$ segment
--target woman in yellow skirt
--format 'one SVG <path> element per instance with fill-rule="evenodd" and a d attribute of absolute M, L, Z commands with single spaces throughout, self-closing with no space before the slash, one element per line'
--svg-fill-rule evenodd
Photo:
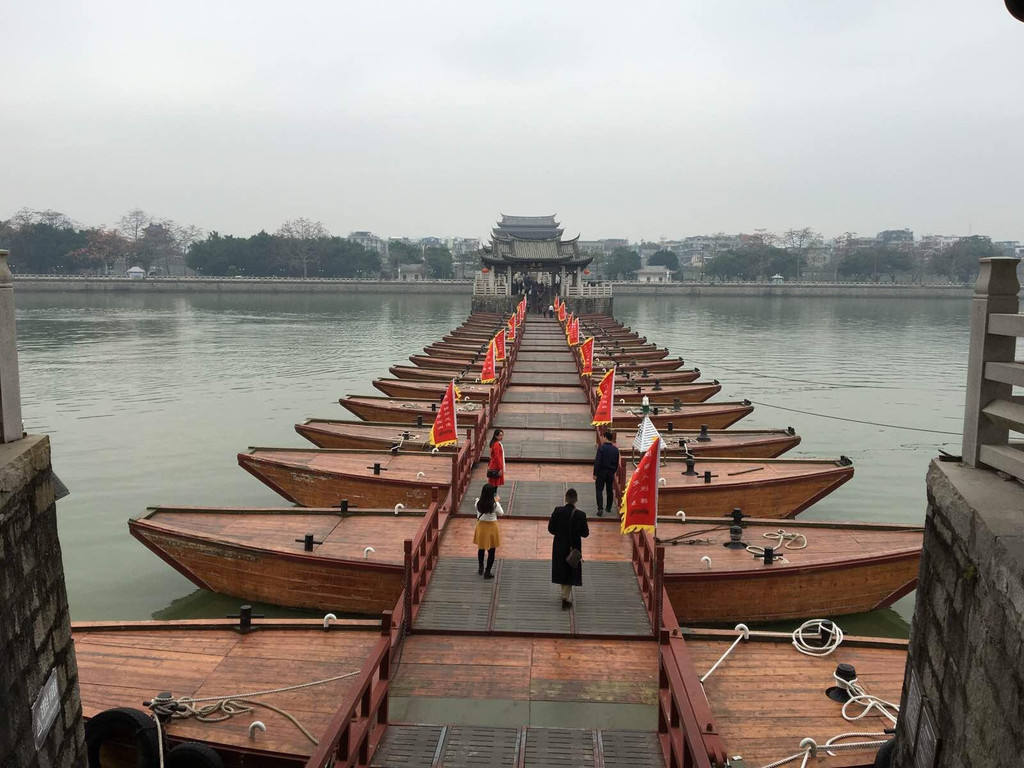
<path fill-rule="evenodd" d="M 493 579 L 492 567 L 495 559 L 496 549 L 500 544 L 500 533 L 496 518 L 500 515 L 504 515 L 504 511 L 500 505 L 496 487 L 490 484 L 485 484 L 476 503 L 477 521 L 474 533 L 474 542 L 478 548 L 478 574 L 482 575 L 484 579 Z M 486 570 L 484 560 L 485 549 L 487 553 Z"/>

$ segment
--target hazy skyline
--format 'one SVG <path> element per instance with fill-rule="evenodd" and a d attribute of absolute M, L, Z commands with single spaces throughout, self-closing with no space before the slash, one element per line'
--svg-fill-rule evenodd
<path fill-rule="evenodd" d="M 337 235 L 364 228 L 387 236 L 485 236 L 498 214 L 558 214 L 569 235 L 658 239 L 691 234 L 814 227 L 827 235 L 909 227 L 917 234 L 988 234 L 997 239 L 1024 239 L 1018 191 L 1024 171 L 1019 135 L 1024 119 L 1024 29 L 997 0 L 828 3 L 800 0 L 649 3 L 456 3 L 362 5 L 181 2 L 170 6 L 115 2 L 59 2 L 5 7 L 5 85 L 0 97 L 0 219 L 23 207 L 58 209 L 86 225 L 111 224 L 130 207 L 230 234 L 248 235 L 299 215 L 320 220 Z"/>

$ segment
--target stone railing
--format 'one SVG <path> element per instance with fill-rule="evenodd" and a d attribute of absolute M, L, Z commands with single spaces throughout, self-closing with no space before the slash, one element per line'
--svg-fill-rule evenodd
<path fill-rule="evenodd" d="M 566 285 L 564 289 L 564 296 L 571 298 L 606 297 L 612 296 L 612 282 L 595 282 L 575 286 L 573 285 Z"/>
<path fill-rule="evenodd" d="M 473 296 L 506 296 L 510 295 L 508 288 L 507 280 L 503 277 L 498 277 L 491 279 L 486 278 L 482 276 L 478 276 L 474 279 L 473 288 Z"/>
<path fill-rule="evenodd" d="M 1016 271 L 1020 258 L 1002 257 L 981 260 L 981 268 L 972 302 L 969 359 L 962 451 L 964 463 L 971 467 L 986 467 L 1002 471 L 1020 480 L 1024 480 L 1024 453 L 1021 446 L 1009 443 L 1009 432 L 1024 432 L 1024 403 L 1013 396 L 1013 387 L 1024 387 L 1024 363 L 1015 362 L 1017 338 L 1024 337 L 1024 315 L 1019 314 L 1019 284 Z"/>

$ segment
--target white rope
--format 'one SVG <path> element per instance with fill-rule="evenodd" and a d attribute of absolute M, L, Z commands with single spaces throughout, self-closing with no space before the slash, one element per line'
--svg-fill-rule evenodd
<path fill-rule="evenodd" d="M 823 746 L 823 748 L 829 756 L 834 756 L 835 752 L 846 750 L 857 747 L 864 747 L 864 748 L 876 746 L 880 747 L 889 741 L 890 737 L 886 733 L 864 732 L 851 732 L 837 735 L 830 738 Z M 840 744 L 836 743 L 838 739 L 855 738 L 875 737 L 875 740 L 864 742 L 849 742 L 845 744 Z"/>
<path fill-rule="evenodd" d="M 821 748 L 830 756 L 834 756 L 835 752 L 871 749 L 876 749 L 887 743 L 891 739 L 885 738 L 876 740 L 838 744 L 833 741 L 837 739 L 851 737 L 879 736 L 885 734 L 865 733 L 849 733 L 835 736 L 828 740 Z M 805 768 L 810 757 L 815 756 L 819 747 L 813 739 L 805 738 L 801 743 L 802 751 L 760 767 L 763 768 L 776 768 L 796 760 L 802 757 L 801 768 Z"/>
<path fill-rule="evenodd" d="M 803 533 L 788 532 L 781 528 L 776 531 L 764 533 L 763 537 L 777 542 L 774 546 L 775 549 L 783 548 L 793 550 L 805 549 L 809 545 L 806 537 Z M 795 545 L 797 541 L 803 541 L 799 546 Z"/>
<path fill-rule="evenodd" d="M 192 704 L 203 703 L 232 699 L 247 699 L 309 688 L 348 678 L 357 675 L 358 670 L 333 677 L 285 687 L 240 694 L 226 695 L 199 698 L 183 697 L 177 703 L 185 701 Z"/>
<path fill-rule="evenodd" d="M 841 678 L 835 673 L 833 673 L 836 684 L 850 695 L 850 699 L 843 704 L 842 715 L 847 721 L 852 722 L 859 720 L 876 710 L 881 715 L 890 720 L 894 724 L 898 721 L 899 705 L 869 694 L 858 682 L 858 678 L 848 681 Z M 856 715 L 849 714 L 847 709 L 852 705 L 863 707 L 862 711 Z"/>
<path fill-rule="evenodd" d="M 843 641 L 844 635 L 839 626 L 826 619 L 812 619 L 801 624 L 792 634 L 792 643 L 796 650 L 802 654 L 814 657 L 825 657 L 833 653 Z M 819 637 L 825 633 L 824 626 L 827 622 L 829 626 L 830 638 L 823 646 L 813 645 L 804 637 L 806 633 L 816 630 Z"/>
<path fill-rule="evenodd" d="M 707 672 L 700 678 L 700 682 L 703 684 L 719 666 L 730 654 L 741 641 L 749 639 L 750 635 L 750 631 L 746 625 L 742 624 L 737 624 L 735 630 L 741 633 L 733 642 L 730 646 Z"/>

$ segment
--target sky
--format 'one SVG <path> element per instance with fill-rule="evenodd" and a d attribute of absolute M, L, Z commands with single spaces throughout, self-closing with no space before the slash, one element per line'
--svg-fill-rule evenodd
<path fill-rule="evenodd" d="M 237 0 L 7 3 L 2 10 L 4 60 L 0 93 L 0 220 L 23 208 L 60 210 L 85 225 L 112 224 L 130 208 L 227 234 L 247 235 L 300 216 L 322 221 L 335 235 L 366 229 L 385 236 L 485 236 L 500 214 L 557 214 L 568 235 L 656 240 L 696 234 L 813 227 L 826 235 L 909 227 L 917 234 L 982 234 L 1023 241 L 1024 26 L 1008 15 L 1001 0 L 684 0 L 633 2 L 351 2 Z"/>

